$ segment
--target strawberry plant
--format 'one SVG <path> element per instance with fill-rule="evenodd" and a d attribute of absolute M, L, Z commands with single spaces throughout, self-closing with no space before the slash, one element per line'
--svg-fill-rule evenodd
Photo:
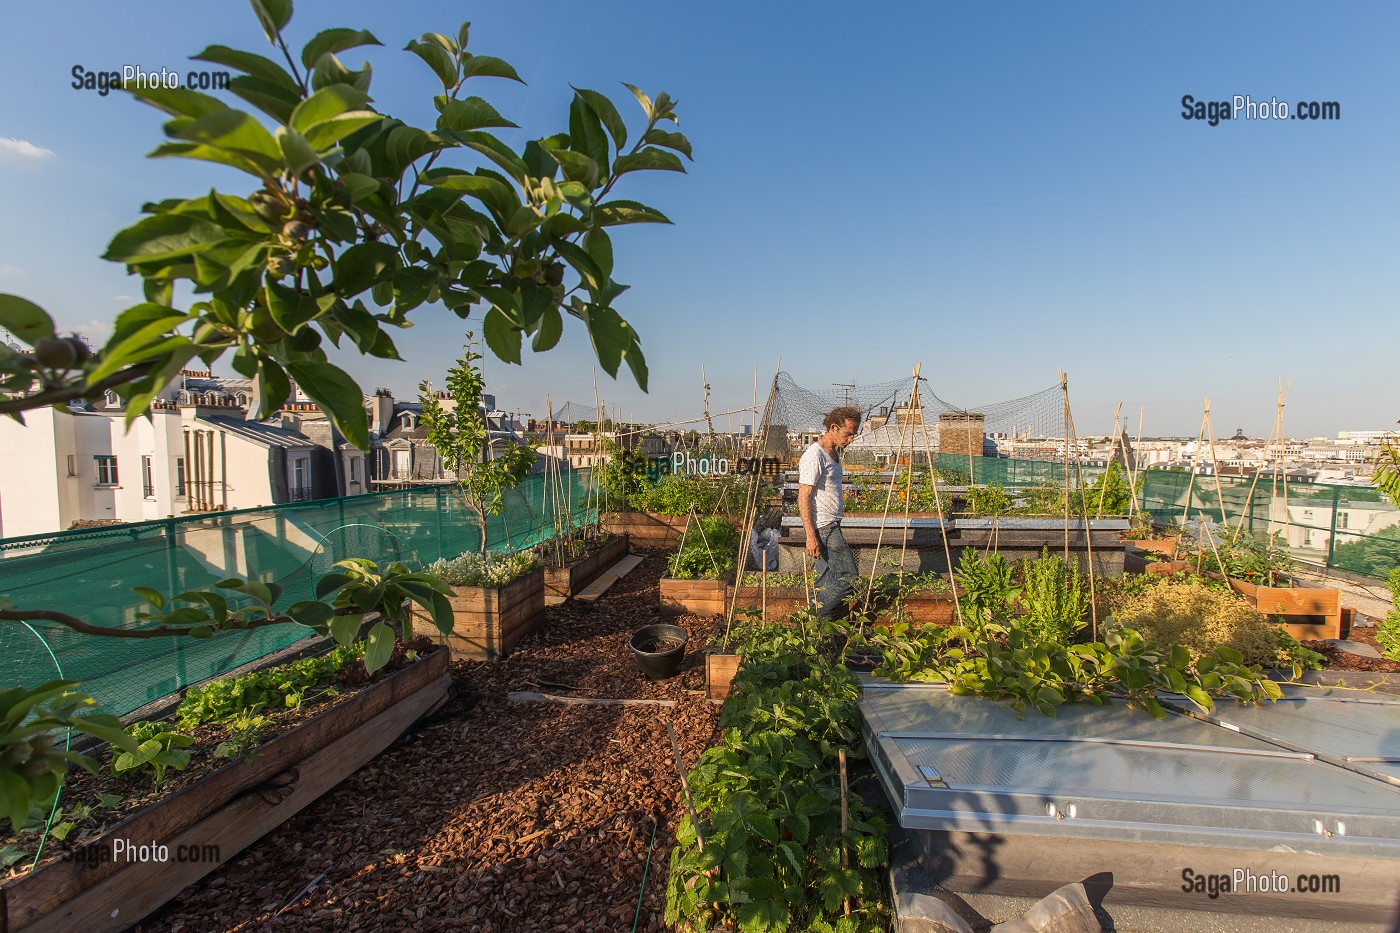
<path fill-rule="evenodd" d="M 746 656 L 721 719 L 722 742 L 704 753 L 688 777 L 700 823 L 698 827 L 685 818 L 678 829 L 667 895 L 667 921 L 683 930 L 738 929 L 748 931 L 869 931 L 885 929 L 888 921 L 880 869 L 887 864 L 886 825 L 856 794 L 847 795 L 848 826 L 843 835 L 837 762 L 840 749 L 863 755 L 859 739 L 858 682 L 845 668 L 822 656 L 814 647 L 816 628 L 808 614 L 797 614 L 797 625 L 748 625 L 741 636 Z"/>

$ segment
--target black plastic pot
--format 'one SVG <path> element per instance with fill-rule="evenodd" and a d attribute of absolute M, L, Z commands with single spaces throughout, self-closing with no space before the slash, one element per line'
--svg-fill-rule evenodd
<path fill-rule="evenodd" d="M 651 680 L 662 680 L 676 675 L 683 660 L 688 636 L 685 628 L 670 624 L 655 624 L 646 626 L 634 633 L 629 642 L 634 659 L 642 672 Z"/>

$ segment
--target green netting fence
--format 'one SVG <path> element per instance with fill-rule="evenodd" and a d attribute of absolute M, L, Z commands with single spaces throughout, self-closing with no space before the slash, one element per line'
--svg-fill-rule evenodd
<path fill-rule="evenodd" d="M 1196 475 L 1194 484 L 1188 472 L 1145 470 L 1139 504 L 1159 521 L 1173 523 L 1202 519 L 1265 536 L 1278 535 L 1296 561 L 1383 579 L 1400 562 L 1400 510 L 1373 487 L 1289 482 L 1285 491 L 1283 483 L 1261 478 L 1257 483 L 1250 477 Z"/>
<path fill-rule="evenodd" d="M 454 484 L 372 494 L 0 540 L 0 598 L 21 609 L 56 609 L 101 626 L 133 627 L 144 604 L 130 589 L 144 585 L 172 594 L 205 587 L 233 575 L 283 585 L 279 607 L 313 597 L 314 582 L 338 560 L 364 556 L 382 565 L 395 559 L 416 567 L 479 548 L 481 531 L 477 517 Z M 291 623 L 195 640 L 190 638 L 122 639 L 77 633 L 55 622 L 0 625 L 0 686 L 33 686 L 58 677 L 80 681 L 105 711 L 120 715 L 290 645 L 312 633 Z M 487 521 L 487 544 L 492 551 L 518 550 L 547 540 L 561 522 L 577 527 L 596 519 L 596 497 L 590 472 L 580 469 L 548 478 L 534 474 L 505 496 L 505 508 Z"/>

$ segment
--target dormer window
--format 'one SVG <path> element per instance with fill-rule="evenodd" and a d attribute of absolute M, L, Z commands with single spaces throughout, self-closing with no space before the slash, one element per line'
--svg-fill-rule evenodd
<path fill-rule="evenodd" d="M 406 429 L 412 429 L 416 427 L 416 417 L 411 413 L 405 412 L 401 417 L 402 426 Z"/>
<path fill-rule="evenodd" d="M 110 407 L 116 407 L 119 403 L 119 399 L 116 393 L 111 390 L 107 390 L 104 394 L 105 404 Z"/>
<path fill-rule="evenodd" d="M 247 393 L 237 393 L 236 400 L 238 405 L 246 407 L 249 403 L 249 397 Z"/>

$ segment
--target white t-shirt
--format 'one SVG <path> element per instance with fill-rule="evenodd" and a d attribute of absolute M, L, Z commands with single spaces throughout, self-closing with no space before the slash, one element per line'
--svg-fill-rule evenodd
<path fill-rule="evenodd" d="M 843 515 L 843 501 L 842 492 L 843 472 L 840 462 L 825 451 L 819 443 L 813 443 L 804 453 L 799 462 L 799 484 L 814 486 L 813 508 L 815 525 L 819 528 L 824 527 L 840 520 Z"/>

